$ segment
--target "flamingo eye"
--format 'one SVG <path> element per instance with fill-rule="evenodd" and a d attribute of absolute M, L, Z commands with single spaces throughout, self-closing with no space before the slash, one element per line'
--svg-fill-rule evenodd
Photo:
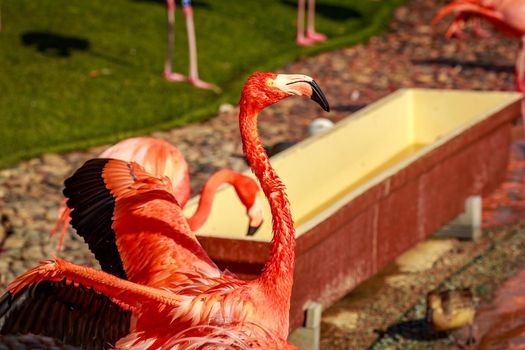
<path fill-rule="evenodd" d="M 272 87 L 274 84 L 274 80 L 270 78 L 266 80 L 266 84 L 268 87 Z"/>

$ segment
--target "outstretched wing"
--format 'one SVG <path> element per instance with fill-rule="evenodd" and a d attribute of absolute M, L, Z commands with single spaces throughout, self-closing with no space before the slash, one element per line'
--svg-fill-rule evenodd
<path fill-rule="evenodd" d="M 254 304 L 247 295 L 247 282 L 236 280 L 228 275 L 217 278 L 202 278 L 191 276 L 185 281 L 175 285 L 175 292 L 145 286 L 124 280 L 104 272 L 56 258 L 52 261 L 46 261 L 24 273 L 9 285 L 8 292 L 0 301 L 0 334 L 27 333 L 35 333 L 57 339 L 64 343 L 89 349 L 103 349 L 115 344 L 115 340 L 119 340 L 117 347 L 121 348 L 122 342 L 133 342 L 133 346 L 145 345 L 141 349 L 158 349 L 162 343 L 188 328 L 197 325 L 214 325 L 220 328 L 253 319 Z M 130 311 L 134 316 L 133 325 L 128 328 Z"/>
<path fill-rule="evenodd" d="M 197 275 L 217 277 L 221 273 L 208 256 L 189 227 L 180 207 L 173 194 L 169 178 L 157 178 L 144 171 L 138 164 L 112 159 L 93 159 L 88 161 L 65 182 L 64 195 L 68 198 L 67 205 L 73 210 L 71 214 L 72 225 L 87 243 L 99 261 L 103 270 L 138 283 L 158 287 L 167 287 L 173 284 L 173 275 L 184 276 L 181 272 Z"/>
<path fill-rule="evenodd" d="M 112 302 L 110 298 L 91 289 L 78 284 L 68 283 L 64 281 L 57 282 L 49 280 L 44 280 L 36 283 L 26 284 L 18 293 L 8 292 L 0 299 L 0 334 L 4 335 L 23 334 L 32 334 L 46 336 L 57 340 L 64 344 L 80 347 L 84 349 L 107 349 L 112 348 L 116 341 L 129 333 L 130 318 L 131 313 Z M 52 341 L 36 336 L 19 337 L 15 339 L 11 336 L 6 336 L 0 342 L 12 344 L 18 344 L 16 349 L 28 348 L 44 348 L 34 344 L 41 343 L 51 348 Z"/>

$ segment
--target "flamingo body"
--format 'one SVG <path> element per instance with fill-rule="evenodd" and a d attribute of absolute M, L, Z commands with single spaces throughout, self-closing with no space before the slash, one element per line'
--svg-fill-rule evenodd
<path fill-rule="evenodd" d="M 294 266 L 295 231 L 284 187 L 271 165 L 259 138 L 256 125 L 258 112 L 267 106 L 293 95 L 310 97 L 325 109 L 329 109 L 327 101 L 316 83 L 309 77 L 302 75 L 278 75 L 271 73 L 255 73 L 247 80 L 241 96 L 239 122 L 244 151 L 270 205 L 272 216 L 273 237 L 269 257 L 260 276 L 253 281 L 243 281 L 227 271 L 222 272 L 214 265 L 198 242 L 182 214 L 169 178 L 159 178 L 147 173 L 139 164 L 113 159 L 96 159 L 86 162 L 65 184 L 64 194 L 69 198 L 66 204 L 72 209 L 72 223 L 75 228 L 90 231 L 91 249 L 97 251 L 100 243 L 112 238 L 119 251 L 122 267 L 128 280 L 123 277 L 81 266 L 56 258 L 30 270 L 10 284 L 7 295 L 17 302 L 0 305 L 0 310 L 9 311 L 24 305 L 23 290 L 37 284 L 65 282 L 70 288 L 82 286 L 107 297 L 124 312 L 131 312 L 130 333 L 115 343 L 115 349 L 137 349 L 150 350 L 162 348 L 181 349 L 297 349 L 286 341 L 289 324 L 289 312 Z M 17 314 L 12 311 L 7 318 L 17 324 Z M 63 317 L 69 310 L 63 310 L 58 316 L 51 310 L 52 316 Z M 102 269 L 107 270 L 106 264 L 101 262 Z M 112 224 L 107 227 L 108 217 Z M 193 262 L 184 264 L 185 259 Z"/>
<path fill-rule="evenodd" d="M 433 19 L 433 24 L 451 13 L 456 13 L 456 19 L 462 21 L 466 18 L 484 18 L 490 22 L 504 34 L 514 37 L 521 37 L 521 41 L 520 50 L 517 57 L 515 74 L 516 80 L 516 86 L 518 91 L 525 92 L 525 1 L 521 0 L 455 0 L 441 9 Z M 452 35 L 458 28 L 459 24 L 455 20 L 447 32 L 448 36 Z"/>

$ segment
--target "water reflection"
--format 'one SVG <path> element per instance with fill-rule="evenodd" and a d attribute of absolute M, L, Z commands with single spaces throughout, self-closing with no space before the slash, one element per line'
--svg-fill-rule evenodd
<path fill-rule="evenodd" d="M 476 320 L 478 331 L 481 336 L 478 337 L 479 341 L 477 348 L 479 350 L 497 350 L 510 349 L 514 350 L 519 349 L 525 350 L 525 265 L 519 273 L 504 283 L 498 290 L 494 299 L 490 305 L 480 307 Z"/>

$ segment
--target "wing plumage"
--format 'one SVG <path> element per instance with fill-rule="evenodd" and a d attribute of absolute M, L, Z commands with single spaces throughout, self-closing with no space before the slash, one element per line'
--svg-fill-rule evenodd
<path fill-rule="evenodd" d="M 72 225 L 85 240 L 100 262 L 103 270 L 118 276 L 141 284 L 158 287 L 167 287 L 173 283 L 176 276 L 182 277 L 186 273 L 212 277 L 220 277 L 220 271 L 208 256 L 190 229 L 185 217 L 173 194 L 170 180 L 166 177 L 158 178 L 148 174 L 139 164 L 112 159 L 93 159 L 86 162 L 73 176 L 66 180 L 64 194 L 68 199 L 67 204 L 72 210 Z"/>
<path fill-rule="evenodd" d="M 107 159 L 96 159 L 98 160 L 87 163 L 75 173 L 74 178 L 67 179 L 65 183 L 64 196 L 68 199 L 66 203 L 70 209 L 74 209 L 71 213 L 71 222 L 79 235 L 83 237 L 85 241 L 99 262 L 103 270 L 121 278 L 126 279 L 127 277 L 117 247 L 115 234 L 111 227 L 112 223 L 112 218 L 115 206 L 115 199 L 112 195 L 110 190 L 105 186 L 104 180 L 100 175 L 108 161 Z"/>
<path fill-rule="evenodd" d="M 129 333 L 130 317 L 130 312 L 113 303 L 110 298 L 91 289 L 78 284 L 68 283 L 64 280 L 58 282 L 45 280 L 35 283 L 27 284 L 18 292 L 7 292 L 0 300 L 0 331 L 1 335 L 18 334 L 35 334 L 55 338 L 64 344 L 81 347 L 83 349 L 106 349 L 115 344 L 117 340 Z M 45 341 L 37 337 L 29 337 L 16 340 L 22 344 Z M 13 344 L 15 340 L 7 337 L 6 342 L 10 339 Z"/>

